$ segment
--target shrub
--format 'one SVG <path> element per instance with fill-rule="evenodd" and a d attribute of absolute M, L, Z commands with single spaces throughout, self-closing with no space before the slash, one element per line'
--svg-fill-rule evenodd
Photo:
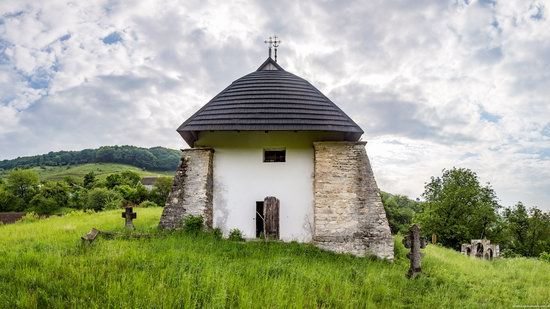
<path fill-rule="evenodd" d="M 11 193 L 17 197 L 22 199 L 26 203 L 30 202 L 30 201 L 34 196 L 39 189 L 39 184 L 40 180 L 38 175 L 35 171 L 31 170 L 13 170 L 8 174 L 7 178 L 6 187 L 7 191 Z"/>
<path fill-rule="evenodd" d="M 229 235 L 228 239 L 234 241 L 244 241 L 244 237 L 243 236 L 242 231 L 236 228 L 235 229 L 231 229 Z"/>
<path fill-rule="evenodd" d="M 200 216 L 190 216 L 192 215 L 185 217 L 183 224 L 184 232 L 196 235 L 203 229 L 204 221 L 203 223 L 203 218 Z"/>
<path fill-rule="evenodd" d="M 38 221 L 40 219 L 39 215 L 34 212 L 27 212 L 19 221 L 18 219 L 17 223 L 30 223 Z"/>
<path fill-rule="evenodd" d="M 546 262 L 550 262 L 550 253 L 546 252 L 542 252 L 539 257 L 540 260 L 541 258 L 541 260 Z"/>
<path fill-rule="evenodd" d="M 500 256 L 504 258 L 514 258 L 521 257 L 521 254 L 516 253 L 516 252 L 511 249 L 504 249 L 500 251 Z"/>
<path fill-rule="evenodd" d="M 50 197 L 46 197 L 41 194 L 36 194 L 30 202 L 29 204 L 30 208 L 31 209 L 35 212 L 41 215 L 47 214 L 51 214 L 53 213 L 60 208 L 56 201 L 52 198 Z"/>
<path fill-rule="evenodd" d="M 151 207 L 155 207 L 159 206 L 155 203 L 150 201 L 144 201 L 139 204 L 139 207 L 146 208 Z"/>
<path fill-rule="evenodd" d="M 105 188 L 94 188 L 88 192 L 85 207 L 87 209 L 91 209 L 95 211 L 99 211 L 105 209 L 116 209 L 122 207 L 122 198 L 119 193 Z"/>
<path fill-rule="evenodd" d="M 159 177 L 155 182 L 153 189 L 150 194 L 149 199 L 153 201 L 160 206 L 164 206 L 172 187 L 173 177 Z"/>
<path fill-rule="evenodd" d="M 215 239 L 221 240 L 223 237 L 223 233 L 221 229 L 219 228 L 214 228 L 212 231 L 212 235 L 213 235 Z"/>

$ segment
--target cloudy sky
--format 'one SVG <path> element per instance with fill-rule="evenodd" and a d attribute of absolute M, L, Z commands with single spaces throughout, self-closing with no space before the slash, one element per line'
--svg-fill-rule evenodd
<path fill-rule="evenodd" d="M 262 40 L 275 33 L 284 40 L 279 50 L 279 62 L 285 69 L 309 80 L 359 123 L 366 132 L 364 137 L 379 185 L 385 191 L 419 197 L 431 175 L 440 175 L 443 168 L 466 167 L 477 172 L 481 181 L 491 183 L 504 206 L 509 206 L 521 199 L 526 205 L 550 209 L 550 1 L 529 0 L 379 1 L 161 1 L 142 0 L 122 1 L 2 0 L 0 4 L 0 160 L 61 150 L 72 150 L 118 144 L 183 148 L 184 143 L 175 130 L 184 120 L 232 81 L 256 69 L 268 55 Z"/>

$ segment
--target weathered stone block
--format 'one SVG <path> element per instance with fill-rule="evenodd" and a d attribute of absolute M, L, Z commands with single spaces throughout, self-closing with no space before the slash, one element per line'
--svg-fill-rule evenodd
<path fill-rule="evenodd" d="M 315 142 L 314 191 L 315 208 L 313 241 L 319 247 L 336 252 L 349 253 L 360 256 L 370 255 L 393 260 L 393 239 L 379 193 L 365 148 L 365 142 Z"/>
<path fill-rule="evenodd" d="M 180 164 L 177 169 L 174 179 L 172 189 L 169 195 L 161 217 L 160 224 L 160 228 L 170 229 L 181 228 L 184 217 L 190 215 L 203 217 L 206 226 L 211 228 L 213 219 L 213 158 L 214 150 L 210 148 L 194 148 L 183 150 Z"/>

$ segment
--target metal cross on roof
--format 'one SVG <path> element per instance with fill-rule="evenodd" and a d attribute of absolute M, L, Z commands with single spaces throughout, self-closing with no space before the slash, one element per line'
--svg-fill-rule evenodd
<path fill-rule="evenodd" d="M 272 38 L 271 36 L 267 39 L 269 40 L 265 40 L 264 43 L 268 44 L 268 49 L 269 53 L 268 54 L 271 59 L 271 54 L 272 46 L 274 49 L 274 59 L 276 63 L 277 61 L 277 49 L 282 41 L 275 35 Z"/>

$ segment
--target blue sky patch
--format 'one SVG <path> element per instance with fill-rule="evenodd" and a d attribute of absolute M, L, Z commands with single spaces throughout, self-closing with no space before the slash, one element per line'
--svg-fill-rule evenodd
<path fill-rule="evenodd" d="M 39 68 L 36 72 L 36 73 L 26 77 L 28 83 L 31 88 L 36 89 L 41 89 L 48 88 L 50 83 L 51 77 L 47 70 L 43 68 Z"/>
<path fill-rule="evenodd" d="M 502 117 L 498 115 L 494 114 L 488 112 L 482 108 L 480 114 L 481 119 L 484 120 L 494 123 L 498 123 Z"/>
<path fill-rule="evenodd" d="M 121 35 L 117 32 L 113 32 L 101 40 L 104 42 L 102 43 L 109 44 L 115 44 L 122 41 L 122 39 Z"/>
<path fill-rule="evenodd" d="M 71 38 L 71 35 L 69 34 L 68 34 L 61 36 L 59 39 L 59 41 L 65 41 Z"/>
<path fill-rule="evenodd" d="M 544 12 L 543 7 L 539 6 L 537 6 L 537 12 L 529 17 L 534 20 L 539 20 L 543 19 L 544 15 Z"/>

